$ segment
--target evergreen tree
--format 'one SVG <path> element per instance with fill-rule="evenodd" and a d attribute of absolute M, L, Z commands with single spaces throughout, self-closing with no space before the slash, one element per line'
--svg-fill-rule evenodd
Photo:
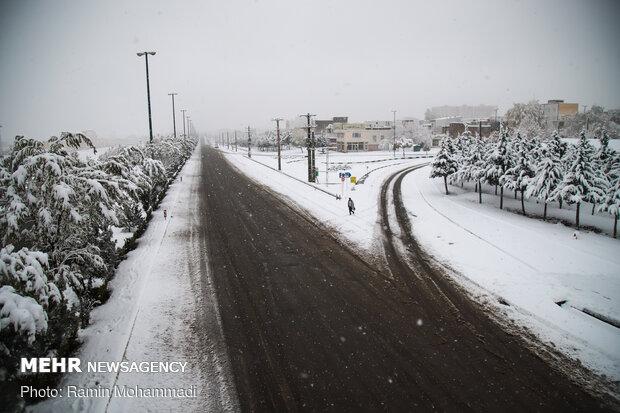
<path fill-rule="evenodd" d="M 572 164 L 564 176 L 562 181 L 558 187 L 554 190 L 550 199 L 562 199 L 571 204 L 576 204 L 576 226 L 579 228 L 580 207 L 582 202 L 586 202 L 594 196 L 603 196 L 604 192 L 601 188 L 605 188 L 606 182 L 596 170 L 593 164 L 594 153 L 594 149 L 588 141 L 583 131 L 578 142 L 573 149 L 574 156 Z"/>
<path fill-rule="evenodd" d="M 613 229 L 613 237 L 616 238 L 617 234 L 617 224 L 620 213 L 620 155 L 614 153 L 611 159 L 610 158 L 608 175 L 610 184 L 608 186 L 601 200 L 601 204 L 599 206 L 599 210 L 609 212 L 613 217 L 614 222 Z"/>
<path fill-rule="evenodd" d="M 508 142 L 506 132 L 500 134 L 498 141 L 491 147 L 491 152 L 486 165 L 485 166 L 484 176 L 486 181 L 491 185 L 499 186 L 500 184 L 500 180 L 509 167 Z M 500 210 L 503 209 L 503 186 L 500 186 Z"/>
<path fill-rule="evenodd" d="M 477 136 L 472 139 L 468 153 L 468 155 L 460 165 L 456 174 L 459 181 L 476 181 L 476 190 L 479 194 L 479 203 L 482 203 L 482 198 L 481 181 L 484 176 L 484 142 Z"/>
<path fill-rule="evenodd" d="M 534 196 L 544 202 L 544 208 L 543 219 L 546 219 L 547 213 L 547 207 L 552 193 L 558 186 L 562 180 L 562 174 L 561 165 L 558 153 L 557 142 L 551 140 L 547 143 L 542 145 L 539 152 L 540 154 L 539 159 L 534 169 L 534 175 L 531 180 L 525 193 L 526 197 Z"/>
<path fill-rule="evenodd" d="M 524 194 L 528 186 L 530 179 L 534 176 L 534 172 L 531 166 L 530 154 L 528 144 L 517 133 L 517 139 L 513 142 L 514 165 L 508 169 L 506 171 L 504 175 L 500 177 L 500 185 L 505 186 L 506 188 L 521 192 L 521 201 L 522 211 L 525 216 Z"/>
<path fill-rule="evenodd" d="M 454 148 L 451 141 L 451 138 L 445 137 L 441 142 L 440 150 L 439 151 L 431 163 L 431 171 L 430 178 L 439 177 L 443 176 L 446 194 L 448 194 L 447 178 L 456 172 L 458 164 L 455 158 Z"/>

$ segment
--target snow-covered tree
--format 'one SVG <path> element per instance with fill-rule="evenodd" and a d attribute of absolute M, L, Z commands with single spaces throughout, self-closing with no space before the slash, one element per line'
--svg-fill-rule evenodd
<path fill-rule="evenodd" d="M 609 136 L 606 130 L 604 128 L 600 134 L 599 138 L 600 142 L 600 146 L 596 153 L 596 159 L 598 164 L 604 174 L 609 173 L 615 160 L 616 153 L 613 149 L 609 148 Z"/>
<path fill-rule="evenodd" d="M 506 188 L 521 192 L 521 201 L 522 211 L 525 216 L 524 194 L 527 189 L 530 179 L 535 175 L 531 163 L 531 157 L 529 148 L 526 142 L 517 133 L 517 137 L 515 140 L 513 153 L 515 153 L 514 165 L 508 169 L 506 171 L 500 178 L 500 185 L 505 186 Z"/>
<path fill-rule="evenodd" d="M 617 234 L 617 226 L 618 218 L 620 215 L 620 155 L 614 154 L 611 161 L 609 170 L 607 174 L 609 181 L 609 183 L 604 194 L 601 198 L 601 203 L 599 206 L 599 210 L 609 212 L 612 216 L 614 221 L 613 230 L 613 237 L 616 238 Z"/>
<path fill-rule="evenodd" d="M 539 159 L 534 168 L 534 175 L 530 181 L 527 190 L 524 192 L 526 197 L 534 196 L 543 201 L 544 205 L 543 219 L 547 218 L 547 208 L 551 196 L 562 180 L 563 173 L 559 156 L 560 149 L 557 145 L 557 141 L 551 140 L 542 145 L 539 152 Z"/>
<path fill-rule="evenodd" d="M 482 194 L 481 181 L 484 176 L 485 169 L 484 154 L 485 150 L 484 143 L 480 137 L 476 136 L 476 137 L 471 138 L 471 143 L 467 152 L 467 157 L 463 158 L 458 167 L 455 180 L 463 182 L 464 181 L 474 181 L 476 184 L 476 190 L 479 194 L 479 203 L 482 203 Z"/>
<path fill-rule="evenodd" d="M 440 150 L 439 151 L 431 163 L 431 171 L 430 178 L 439 177 L 443 176 L 446 194 L 448 194 L 447 178 L 456 172 L 458 164 L 455 158 L 454 148 L 451 141 L 451 138 L 445 137 L 441 142 Z"/>
<path fill-rule="evenodd" d="M 540 137 L 543 135 L 546 129 L 546 124 L 544 112 L 541 104 L 534 100 L 527 103 L 517 103 L 510 109 L 506 112 L 505 119 L 505 125 L 512 130 L 519 130 L 524 137 L 530 139 Z"/>
<path fill-rule="evenodd" d="M 587 112 L 581 112 L 567 119 L 566 119 L 563 131 L 568 136 L 575 136 L 579 134 L 581 130 L 585 130 L 592 132 L 596 135 L 600 135 L 602 130 L 606 130 L 608 135 L 614 139 L 620 138 L 620 125 L 619 120 L 620 118 L 618 110 L 609 110 L 597 105 L 592 105 Z"/>
<path fill-rule="evenodd" d="M 491 146 L 489 155 L 487 157 L 487 161 L 485 166 L 484 177 L 487 183 L 496 187 L 500 186 L 500 209 L 503 209 L 503 186 L 500 185 L 500 180 L 508 168 L 509 168 L 510 162 L 508 151 L 508 141 L 506 132 L 500 133 L 500 135 L 496 143 Z"/>
<path fill-rule="evenodd" d="M 605 188 L 606 182 L 600 175 L 593 164 L 594 154 L 594 149 L 587 139 L 583 131 L 579 140 L 574 149 L 574 159 L 571 166 L 566 172 L 561 183 L 553 192 L 550 198 L 551 200 L 562 199 L 570 204 L 576 204 L 576 226 L 579 227 L 580 207 L 582 202 L 586 202 L 594 196 L 604 196 L 604 191 L 600 188 Z"/>

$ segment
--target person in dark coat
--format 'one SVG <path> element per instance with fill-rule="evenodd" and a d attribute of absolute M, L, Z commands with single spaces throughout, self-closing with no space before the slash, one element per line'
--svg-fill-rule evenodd
<path fill-rule="evenodd" d="M 349 213 L 350 215 L 355 213 L 355 206 L 353 201 L 350 197 L 348 200 L 348 205 Z"/>

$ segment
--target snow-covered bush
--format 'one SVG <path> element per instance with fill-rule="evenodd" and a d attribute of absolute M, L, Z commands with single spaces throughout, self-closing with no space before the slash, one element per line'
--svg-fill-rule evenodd
<path fill-rule="evenodd" d="M 35 357 L 50 353 L 65 354 L 74 346 L 77 331 L 88 322 L 90 310 L 107 298 L 107 284 L 119 259 L 119 253 L 112 238 L 112 226 L 133 228 L 138 234 L 146 225 L 150 212 L 162 198 L 170 181 L 189 157 L 197 142 L 193 139 L 160 139 L 146 146 L 117 148 L 101 159 L 81 160 L 73 150 L 83 145 L 94 147 L 88 138 L 80 134 L 63 133 L 44 142 L 17 136 L 9 154 L 0 160 L 0 233 L 3 239 L 0 254 L 0 362 L 4 369 L 0 378 L 11 379 L 20 357 Z"/>

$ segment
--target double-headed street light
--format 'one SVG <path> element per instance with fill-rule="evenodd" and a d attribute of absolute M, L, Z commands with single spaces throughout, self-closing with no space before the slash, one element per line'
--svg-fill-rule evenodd
<path fill-rule="evenodd" d="M 150 93 L 149 77 L 148 56 L 150 55 L 154 55 L 157 53 L 152 51 L 150 52 L 146 51 L 144 52 L 140 52 L 136 55 L 140 57 L 145 56 L 146 70 L 147 92 L 148 111 L 150 142 L 152 143 L 153 139 L 152 122 L 151 110 Z"/>

